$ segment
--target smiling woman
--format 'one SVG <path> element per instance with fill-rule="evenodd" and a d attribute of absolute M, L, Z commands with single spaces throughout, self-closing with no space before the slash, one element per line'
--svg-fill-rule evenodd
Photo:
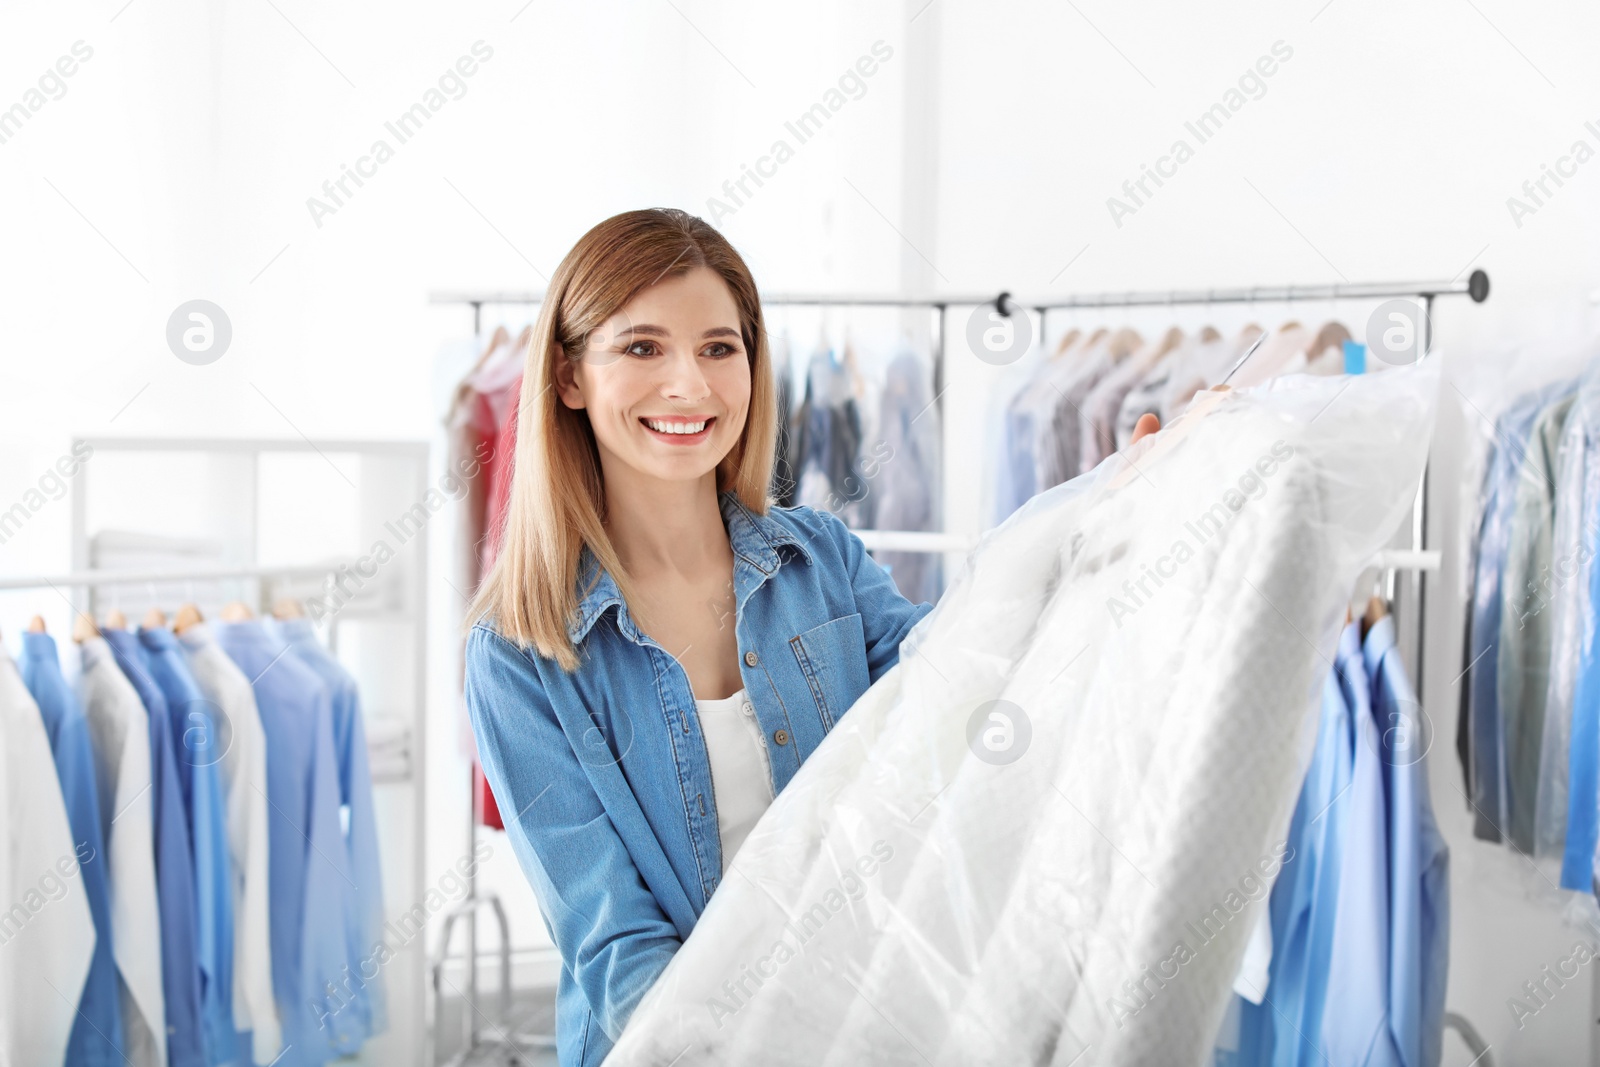
<path fill-rule="evenodd" d="M 679 210 L 645 210 L 607 219 L 582 237 L 552 277 L 527 354 L 519 409 L 514 473 L 501 550 L 469 614 L 466 695 L 484 771 L 514 848 L 564 962 L 557 995 L 557 1041 L 562 1065 L 599 1065 L 641 998 L 693 928 L 750 828 L 858 697 L 897 662 L 901 641 L 933 605 L 909 603 L 838 518 L 806 507 L 778 508 L 770 498 L 778 407 L 757 289 L 742 259 L 715 228 Z"/>

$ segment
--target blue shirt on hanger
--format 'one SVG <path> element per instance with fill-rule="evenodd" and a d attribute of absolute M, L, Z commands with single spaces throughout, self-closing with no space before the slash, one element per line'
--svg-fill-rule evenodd
<path fill-rule="evenodd" d="M 206 1067 L 202 1042 L 200 974 L 195 877 L 187 817 L 183 803 L 167 704 L 147 665 L 145 653 L 134 632 L 109 628 L 102 632 L 121 670 L 134 687 L 146 709 L 149 727 L 153 827 L 162 953 L 163 991 L 166 1017 L 169 1067 Z"/>
<path fill-rule="evenodd" d="M 350 1006 L 344 895 L 354 884 L 341 828 L 339 768 L 334 744 L 332 699 L 322 679 L 258 620 L 222 624 L 216 628 L 217 643 L 252 681 L 267 745 L 269 843 L 270 931 L 274 991 L 279 1006 L 285 1051 L 277 1067 L 314 1067 L 342 1055 L 339 1050 L 362 1040 L 362 1023 Z"/>
<path fill-rule="evenodd" d="M 48 735 L 97 939 L 83 989 L 57 991 L 76 1002 L 77 1010 L 67 1048 L 66 1062 L 74 1067 L 121 1067 L 124 1061 L 117 972 L 112 950 L 108 875 L 91 741 L 83 709 L 62 676 L 55 641 L 47 633 L 23 633 L 22 681 L 38 706 Z"/>
<path fill-rule="evenodd" d="M 1343 845 L 1339 852 L 1338 884 L 1330 952 L 1325 961 L 1327 976 L 1326 1000 L 1321 1020 L 1321 1049 L 1299 1059 L 1305 1065 L 1326 1062 L 1363 1067 L 1403 1067 L 1389 1024 L 1390 919 L 1389 816 L 1385 795 L 1384 754 L 1378 724 L 1372 713 L 1370 682 L 1361 646 L 1358 622 L 1350 622 L 1342 633 L 1335 665 L 1352 726 L 1351 775 L 1344 805 Z"/>
<path fill-rule="evenodd" d="M 1448 850 L 1432 812 L 1425 759 L 1429 736 L 1423 729 L 1423 714 L 1396 647 L 1394 619 L 1387 615 L 1373 624 L 1364 641 L 1363 653 L 1372 688 L 1373 711 L 1378 728 L 1388 815 L 1389 883 L 1389 960 L 1388 971 L 1389 1025 L 1401 1062 L 1407 1067 L 1431 1067 L 1440 1061 L 1449 951 L 1449 905 Z"/>
<path fill-rule="evenodd" d="M 1236 1054 L 1218 1054 L 1217 1064 L 1288 1067 L 1321 1062 L 1318 1047 L 1328 986 L 1328 967 L 1337 905 L 1342 841 L 1353 767 L 1351 710 L 1336 671 L 1330 671 L 1323 684 L 1321 713 L 1314 751 L 1290 824 L 1284 861 L 1271 892 L 1269 907 L 1273 949 L 1265 998 L 1259 1006 L 1239 998 L 1240 1020 Z"/>
<path fill-rule="evenodd" d="M 323 647 L 308 619 L 279 621 L 274 628 L 298 659 L 317 674 L 330 693 L 334 747 L 339 771 L 340 799 L 347 812 L 345 836 L 351 881 L 340 885 L 345 890 L 345 919 L 348 944 L 348 979 L 339 992 L 354 1000 L 348 1009 L 361 1022 L 365 1037 L 383 1032 L 387 1026 L 386 1003 L 381 973 L 377 966 L 384 925 L 381 870 L 366 741 L 357 683 L 339 661 Z M 360 1046 L 359 1038 L 340 1051 L 355 1052 Z"/>
<path fill-rule="evenodd" d="M 185 654 L 170 629 L 142 627 L 138 632 L 148 670 L 165 698 L 171 725 L 171 739 L 193 847 L 204 1044 L 210 1065 L 231 1064 L 239 1054 L 233 1019 L 233 884 L 220 765 L 227 736 L 222 711 L 205 698 L 188 667 Z"/>

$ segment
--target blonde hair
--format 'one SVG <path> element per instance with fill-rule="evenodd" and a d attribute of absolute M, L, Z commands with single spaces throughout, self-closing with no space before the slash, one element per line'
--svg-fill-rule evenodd
<path fill-rule="evenodd" d="M 730 490 L 755 514 L 767 513 L 777 434 L 777 401 L 758 292 L 745 262 L 722 235 L 703 220 L 678 209 L 646 209 L 622 213 L 600 223 L 584 234 L 563 260 L 549 283 L 525 360 L 510 494 L 498 556 L 468 608 L 467 627 L 482 619 L 490 619 L 504 637 L 573 671 L 580 661 L 566 630 L 584 594 L 576 590 L 582 548 L 586 543 L 602 567 L 612 575 L 626 602 L 636 604 L 633 581 L 620 563 L 605 526 L 606 499 L 598 451 L 587 411 L 563 405 L 556 389 L 556 357 L 581 362 L 588 336 L 645 288 L 698 267 L 710 268 L 726 283 L 738 308 L 741 335 L 751 366 L 751 398 L 743 432 L 715 471 L 718 494 Z"/>

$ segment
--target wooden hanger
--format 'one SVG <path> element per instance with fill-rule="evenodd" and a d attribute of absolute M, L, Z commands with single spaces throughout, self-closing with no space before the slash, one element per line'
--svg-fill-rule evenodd
<path fill-rule="evenodd" d="M 173 629 L 175 633 L 180 634 L 191 627 L 204 621 L 201 612 L 193 602 L 182 605 L 175 616 L 173 623 Z"/>
<path fill-rule="evenodd" d="M 46 625 L 42 617 L 36 614 L 30 620 L 28 627 L 29 632 L 37 634 L 43 634 L 47 632 Z"/>
<path fill-rule="evenodd" d="M 1363 640 L 1374 625 L 1388 614 L 1388 606 L 1386 602 L 1381 596 L 1374 595 L 1369 598 L 1362 621 L 1361 632 Z"/>
<path fill-rule="evenodd" d="M 1349 330 L 1341 323 L 1335 320 L 1329 320 L 1319 330 L 1308 351 L 1308 356 L 1314 359 L 1331 347 L 1342 346 L 1343 342 L 1352 340 L 1352 336 Z"/>
<path fill-rule="evenodd" d="M 1119 330 L 1112 336 L 1109 347 L 1114 361 L 1119 362 L 1138 349 L 1143 346 L 1143 339 L 1137 331 L 1126 327 Z"/>
<path fill-rule="evenodd" d="M 255 618 L 255 613 L 248 605 L 241 601 L 236 600 L 229 603 L 222 608 L 221 618 L 227 622 L 238 622 L 251 620 Z"/>
<path fill-rule="evenodd" d="M 80 644 L 100 635 L 100 631 L 92 615 L 84 612 L 79 612 L 75 615 L 72 633 L 73 641 Z"/>
<path fill-rule="evenodd" d="M 127 619 L 123 612 L 117 608 L 113 608 L 107 614 L 107 625 L 114 629 L 125 630 L 127 627 Z"/>
<path fill-rule="evenodd" d="M 1054 354 L 1055 358 L 1059 358 L 1066 354 L 1067 352 L 1082 335 L 1078 328 L 1074 327 L 1067 332 L 1059 341 L 1056 350 Z"/>
<path fill-rule="evenodd" d="M 160 629 L 166 627 L 166 615 L 159 608 L 151 607 L 147 612 L 142 621 L 142 628 L 149 629 Z"/>
<path fill-rule="evenodd" d="M 303 606 L 299 600 L 291 598 L 285 598 L 277 600 L 272 607 L 272 614 L 275 619 L 286 620 L 304 618 L 305 614 Z"/>

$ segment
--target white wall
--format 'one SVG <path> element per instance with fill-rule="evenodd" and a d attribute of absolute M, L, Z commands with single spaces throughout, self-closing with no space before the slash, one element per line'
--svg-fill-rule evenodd
<path fill-rule="evenodd" d="M 536 288 L 583 229 L 617 210 L 659 203 L 699 210 L 880 39 L 895 53 L 824 129 L 722 225 L 770 290 L 1008 289 L 1025 293 L 1451 277 L 1482 265 L 1494 281 L 1487 305 L 1442 300 L 1435 320 L 1452 372 L 1470 395 L 1491 375 L 1508 394 L 1593 327 L 1588 293 L 1600 286 L 1600 162 L 1589 161 L 1519 227 L 1505 201 L 1582 138 L 1598 150 L 1600 72 L 1591 61 L 1600 15 L 1590 5 L 1312 0 L 1287 4 L 832 3 L 788 10 L 690 0 L 606 4 L 314 5 L 303 0 L 103 3 L 10 3 L 0 16 L 0 109 L 19 101 L 38 75 L 83 39 L 95 53 L 0 150 L 0 192 L 8 209 L 0 263 L 0 508 L 17 501 L 78 433 L 287 435 L 431 439 L 437 424 L 436 353 L 468 328 L 467 312 L 427 305 L 431 288 Z M 1436 525 L 1447 568 L 1432 585 L 1426 692 L 1440 735 L 1431 764 L 1436 808 L 1452 844 L 1455 894 L 1451 1002 L 1494 1042 L 1496 1063 L 1570 1063 L 1585 1046 L 1589 991 L 1573 989 L 1518 1032 L 1504 1001 L 1574 939 L 1548 904 L 1531 900 L 1520 862 L 1472 841 L 1451 745 L 1459 624 L 1457 539 Z M 480 39 L 494 56 L 320 228 L 305 206 Z M 451 634 L 441 620 L 435 677 L 431 865 L 441 871 L 463 852 L 464 779 L 449 688 Z M 195 296 L 221 304 L 235 328 L 231 350 L 205 368 L 178 362 L 163 341 L 168 314 Z M 67 504 L 54 501 L 0 549 L 0 574 L 65 569 Z M 1280 39 L 1294 52 L 1212 139 L 1200 146 L 1184 129 Z M 1435 523 L 1457 523 L 1455 466 L 1469 422 L 1448 386 L 1436 450 Z M 1119 227 L 1105 204 L 1183 136 L 1195 154 Z M 502 847 L 491 879 L 514 900 L 519 943 L 538 940 L 530 899 Z M 15 633 L 29 611 L 63 611 L 46 598 L 1 598 L 0 632 Z M 952 485 L 979 485 L 977 430 L 969 456 L 952 456 Z M 977 418 L 982 391 L 951 390 L 950 416 Z M 951 382 L 982 382 L 988 372 L 954 348 Z M 1331 308 L 1355 326 L 1366 306 Z"/>

